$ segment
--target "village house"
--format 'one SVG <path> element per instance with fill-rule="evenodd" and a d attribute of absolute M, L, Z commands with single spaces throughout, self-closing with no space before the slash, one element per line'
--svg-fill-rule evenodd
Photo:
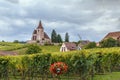
<path fill-rule="evenodd" d="M 44 33 L 44 29 L 42 25 L 41 21 L 40 21 L 38 26 L 33 32 L 31 40 L 28 41 L 28 43 L 36 43 L 36 42 L 42 45 L 44 45 L 46 43 L 50 44 L 51 43 L 51 39 L 49 37 L 45 31 Z"/>
<path fill-rule="evenodd" d="M 104 39 L 112 38 L 116 40 L 119 40 L 120 42 L 120 31 L 116 31 L 118 32 L 111 32 L 106 35 L 101 41 L 106 40 Z M 101 44 L 99 42 L 95 44 L 98 46 Z"/>
<path fill-rule="evenodd" d="M 61 47 L 60 50 L 60 52 L 64 52 L 69 51 L 77 50 L 78 48 L 76 44 L 72 42 L 64 42 Z"/>
<path fill-rule="evenodd" d="M 83 40 L 77 45 L 80 46 L 81 48 L 85 48 L 83 47 L 87 45 L 91 42 L 89 40 Z"/>
<path fill-rule="evenodd" d="M 111 32 L 106 35 L 103 39 L 104 40 L 110 38 L 112 38 L 116 40 L 120 40 L 120 31 L 116 32 Z"/>

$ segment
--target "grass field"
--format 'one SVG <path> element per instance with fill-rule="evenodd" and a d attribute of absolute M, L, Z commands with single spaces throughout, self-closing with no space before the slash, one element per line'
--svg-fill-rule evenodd
<path fill-rule="evenodd" d="M 104 75 L 97 75 L 93 78 L 89 79 L 90 80 L 120 80 L 120 72 L 111 72 L 113 73 L 109 73 Z M 70 76 L 59 76 L 59 78 L 53 78 L 51 77 L 47 78 L 43 77 L 43 78 L 39 76 L 40 77 L 35 77 L 31 79 L 34 80 L 79 80 L 80 77 L 78 76 L 72 76 L 68 75 Z M 16 78 L 12 76 L 9 76 L 9 79 L 12 80 L 21 80 L 21 78 L 22 77 L 18 76 Z M 0 79 L 0 80 L 4 80 L 5 79 Z M 30 78 L 26 79 L 29 80 L 29 79 Z"/>
<path fill-rule="evenodd" d="M 120 80 L 120 72 L 112 72 L 114 73 L 110 73 L 103 75 L 96 75 L 94 78 L 94 80 Z"/>
<path fill-rule="evenodd" d="M 111 72 L 113 73 L 109 73 L 104 75 L 96 75 L 93 79 L 91 78 L 90 80 L 120 80 L 120 72 Z M 67 78 L 65 79 L 65 77 L 61 77 L 61 79 L 59 80 L 75 80 L 79 80 L 79 77 L 76 77 L 70 76 L 69 79 Z M 62 78 L 63 78 L 64 79 L 62 79 Z"/>
<path fill-rule="evenodd" d="M 25 52 L 27 48 L 27 46 L 28 44 L 12 43 L 13 42 L 0 42 L 0 50 L 10 51 L 14 51 L 21 55 L 27 53 Z M 44 53 L 48 53 L 59 52 L 60 48 L 60 46 L 40 46 L 40 47 L 42 51 L 40 52 Z"/>

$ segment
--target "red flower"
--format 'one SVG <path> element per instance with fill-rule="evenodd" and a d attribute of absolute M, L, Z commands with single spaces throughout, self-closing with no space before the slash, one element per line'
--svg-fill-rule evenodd
<path fill-rule="evenodd" d="M 50 69 L 50 71 L 51 73 L 59 75 L 65 73 L 67 71 L 68 67 L 64 62 L 58 62 L 51 64 Z"/>

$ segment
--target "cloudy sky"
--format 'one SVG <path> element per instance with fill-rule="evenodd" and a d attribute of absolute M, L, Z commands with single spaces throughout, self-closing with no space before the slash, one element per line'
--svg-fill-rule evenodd
<path fill-rule="evenodd" d="M 53 29 L 55 29 L 57 33 L 61 34 L 61 35 L 64 40 L 64 36 L 66 32 L 68 32 L 70 36 L 70 41 L 78 41 L 79 39 L 78 34 L 85 40 L 89 40 L 98 42 L 99 41 L 109 32 L 118 31 L 120 31 L 120 0 L 0 0 L 0 40 L 11 41 L 15 40 L 24 41 L 31 39 L 32 34 L 33 30 L 37 27 L 40 20 L 41 20 L 44 27 L 46 33 L 50 36 Z"/>

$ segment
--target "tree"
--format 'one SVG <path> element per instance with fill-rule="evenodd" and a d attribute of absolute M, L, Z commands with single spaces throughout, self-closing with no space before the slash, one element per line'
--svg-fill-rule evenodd
<path fill-rule="evenodd" d="M 65 35 L 65 42 L 69 42 L 69 34 L 67 32 Z"/>
<path fill-rule="evenodd" d="M 26 54 L 30 54 L 37 53 L 41 52 L 41 50 L 39 46 L 40 45 L 34 44 L 30 44 L 27 49 L 26 52 Z"/>
<path fill-rule="evenodd" d="M 117 46 L 120 47 L 120 40 L 117 40 Z"/>
<path fill-rule="evenodd" d="M 19 43 L 19 41 L 18 40 L 14 40 L 13 43 Z"/>
<path fill-rule="evenodd" d="M 57 41 L 57 34 L 55 30 L 53 28 L 51 35 L 51 41 L 54 43 L 58 42 Z"/>
<path fill-rule="evenodd" d="M 85 48 L 87 49 L 94 48 L 96 47 L 96 43 L 95 42 L 91 42 L 87 45 L 86 46 Z"/>
<path fill-rule="evenodd" d="M 5 42 L 3 39 L 2 42 Z"/>
<path fill-rule="evenodd" d="M 58 43 L 62 43 L 63 42 L 60 34 L 58 34 L 57 37 L 57 41 Z"/>
<path fill-rule="evenodd" d="M 114 47 L 119 46 L 119 41 L 116 40 L 112 38 L 107 38 L 109 39 L 106 39 L 100 42 L 100 46 L 103 47 Z"/>

